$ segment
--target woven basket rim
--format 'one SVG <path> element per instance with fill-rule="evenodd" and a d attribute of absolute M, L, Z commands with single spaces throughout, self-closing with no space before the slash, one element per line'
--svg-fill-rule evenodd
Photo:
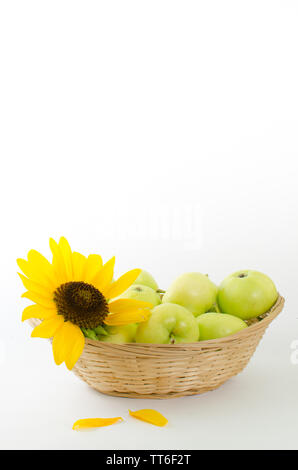
<path fill-rule="evenodd" d="M 124 343 L 120 344 L 103 342 L 99 340 L 93 340 L 86 337 L 85 340 L 85 346 L 98 347 L 102 347 L 106 349 L 117 351 L 122 350 L 133 353 L 141 352 L 149 349 L 152 353 L 164 350 L 166 353 L 166 350 L 177 351 L 184 351 L 196 349 L 204 349 L 210 347 L 214 347 L 215 344 L 221 345 L 239 340 L 240 338 L 252 334 L 260 329 L 265 329 L 279 314 L 282 310 L 285 302 L 285 299 L 279 294 L 275 303 L 265 315 L 266 315 L 262 320 L 257 323 L 250 325 L 246 328 L 234 334 L 221 338 L 216 339 L 199 341 L 190 343 L 166 344 L 152 343 Z"/>

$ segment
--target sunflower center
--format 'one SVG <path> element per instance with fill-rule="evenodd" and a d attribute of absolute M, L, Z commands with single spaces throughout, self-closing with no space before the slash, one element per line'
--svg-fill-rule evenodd
<path fill-rule="evenodd" d="M 56 303 L 58 314 L 63 315 L 65 321 L 69 321 L 77 325 L 82 328 L 95 328 L 103 322 L 109 312 L 107 301 L 101 292 L 93 286 L 84 282 L 68 282 L 59 286 L 54 293 L 54 302 Z"/>

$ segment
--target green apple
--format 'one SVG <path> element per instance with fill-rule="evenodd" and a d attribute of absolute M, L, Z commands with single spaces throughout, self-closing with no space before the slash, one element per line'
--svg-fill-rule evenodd
<path fill-rule="evenodd" d="M 133 284 L 122 294 L 118 298 L 136 299 L 137 300 L 141 301 L 150 302 L 154 307 L 160 304 L 161 302 L 161 298 L 159 294 L 154 290 L 150 287 L 144 285 L 138 284 Z"/>
<path fill-rule="evenodd" d="M 150 273 L 144 270 L 143 269 L 133 284 L 144 285 L 149 287 L 156 291 L 157 289 L 158 291 L 158 286 L 155 280 Z"/>
<path fill-rule="evenodd" d="M 221 311 L 234 315 L 245 320 L 256 317 L 264 313 L 270 309 L 276 301 L 278 297 L 278 292 L 272 280 L 266 275 L 260 272 L 251 270 L 238 271 L 225 278 L 219 287 L 218 296 L 218 304 Z"/>
<path fill-rule="evenodd" d="M 231 335 L 247 327 L 245 322 L 239 318 L 232 315 L 227 314 L 223 313 L 210 312 L 201 315 L 196 318 L 197 322 L 199 326 L 200 337 L 200 341 L 209 340 L 213 339 L 220 338 Z"/>
<path fill-rule="evenodd" d="M 134 342 L 135 337 L 138 325 L 134 323 L 120 326 L 106 326 L 107 335 L 97 336 L 100 341 L 118 344 L 129 343 Z"/>
<path fill-rule="evenodd" d="M 169 302 L 178 304 L 185 307 L 192 312 L 194 316 L 200 315 L 211 309 L 216 302 L 217 290 L 217 286 L 207 277 L 209 276 L 196 272 L 181 274 L 172 284 L 163 297 L 162 302 L 168 303 Z"/>
<path fill-rule="evenodd" d="M 176 304 L 164 303 L 151 310 L 151 315 L 147 321 L 139 324 L 136 335 L 136 342 L 143 343 L 157 343 L 162 344 L 185 343 L 196 342 L 199 337 L 199 328 L 196 320 L 190 311 L 183 307 Z"/>

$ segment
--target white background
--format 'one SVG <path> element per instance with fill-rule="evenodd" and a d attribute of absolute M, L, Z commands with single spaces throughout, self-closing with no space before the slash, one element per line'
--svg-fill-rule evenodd
<path fill-rule="evenodd" d="M 27 1 L 1 0 L 0 7 L 1 251 L 0 408 L 1 412 L 0 448 L 190 449 L 195 448 L 297 448 L 298 366 L 291 363 L 291 343 L 298 338 L 297 284 L 298 196 L 297 184 L 298 126 L 298 5 L 295 0 L 115 1 Z M 256 268 L 270 275 L 286 299 L 285 311 L 271 326 L 247 369 L 216 391 L 200 396 L 163 401 L 135 400 L 107 397 L 94 391 L 61 366 L 54 366 L 49 342 L 30 338 L 30 328 L 19 321 L 26 302 L 19 297 L 23 290 L 17 277 L 15 260 L 34 248 L 49 256 L 48 237 L 66 236 L 76 251 L 101 253 L 105 259 L 115 254 L 117 258 L 117 275 L 138 266 L 151 271 L 164 289 L 180 273 L 190 271 L 206 272 L 217 283 L 236 269 Z M 85 433 L 71 431 L 72 423 L 82 417 L 107 417 L 117 415 L 127 418 L 125 423 Z M 169 427 L 160 429 L 127 417 L 127 410 L 150 406 L 160 410 L 169 420 Z"/>

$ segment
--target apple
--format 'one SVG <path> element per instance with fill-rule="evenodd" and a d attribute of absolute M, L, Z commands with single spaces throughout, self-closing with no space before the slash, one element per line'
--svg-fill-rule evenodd
<path fill-rule="evenodd" d="M 151 315 L 147 321 L 139 324 L 136 335 L 136 342 L 143 343 L 157 343 L 162 344 L 185 343 L 196 342 L 199 337 L 199 328 L 196 320 L 190 311 L 180 305 L 168 303 L 164 303 L 152 309 Z"/>
<path fill-rule="evenodd" d="M 194 317 L 200 315 L 211 309 L 216 302 L 217 290 L 217 286 L 207 277 L 209 276 L 196 272 L 181 274 L 172 284 L 163 297 L 162 302 L 168 303 L 169 302 L 178 304 L 186 308 L 193 313 Z"/>
<path fill-rule="evenodd" d="M 234 315 L 244 320 L 256 317 L 268 311 L 276 301 L 278 297 L 278 292 L 272 280 L 266 275 L 260 272 L 252 270 L 242 270 L 234 273 L 224 279 L 219 288 L 217 301 L 221 311 L 227 313 Z"/>
<path fill-rule="evenodd" d="M 200 341 L 209 340 L 213 339 L 220 338 L 231 335 L 245 328 L 247 328 L 247 324 L 241 319 L 235 316 L 223 313 L 210 312 L 198 316 L 196 320 L 198 324 L 199 328 L 200 336 Z"/>
<path fill-rule="evenodd" d="M 150 302 L 154 307 L 160 304 L 161 302 L 161 298 L 159 294 L 154 290 L 150 287 L 144 285 L 138 284 L 133 284 L 122 294 L 117 298 L 121 298 L 134 299 L 141 301 Z"/>
<path fill-rule="evenodd" d="M 155 280 L 150 273 L 144 270 L 143 269 L 133 284 L 144 285 L 149 287 L 156 291 L 157 289 L 158 291 L 158 286 Z"/>
<path fill-rule="evenodd" d="M 106 326 L 105 329 L 108 335 L 97 336 L 100 341 L 118 344 L 129 343 L 134 342 L 135 336 L 137 329 L 138 325 L 135 323 L 119 326 Z"/>

